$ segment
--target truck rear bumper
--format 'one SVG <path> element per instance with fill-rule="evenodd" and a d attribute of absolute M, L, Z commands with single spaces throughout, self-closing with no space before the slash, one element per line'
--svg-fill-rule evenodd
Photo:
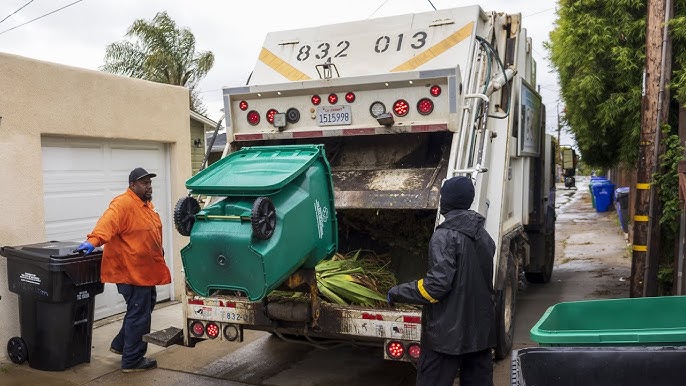
<path fill-rule="evenodd" d="M 268 317 L 269 301 L 251 302 L 244 298 L 228 296 L 201 297 L 193 295 L 188 297 L 185 304 L 186 324 L 184 328 L 184 339 L 187 343 L 188 338 L 204 339 L 215 339 L 235 341 L 232 334 L 227 337 L 223 333 L 213 338 L 204 331 L 200 334 L 189 327 L 199 321 L 204 327 L 210 322 L 216 323 L 221 333 L 229 326 L 233 326 L 239 329 L 251 329 L 314 337 L 350 340 L 372 341 L 381 343 L 388 338 L 406 341 L 419 341 L 421 334 L 421 309 L 406 310 L 349 306 L 342 306 L 326 303 L 321 304 L 319 316 L 315 325 L 307 322 L 296 322 L 272 319 Z M 306 298 L 292 300 L 294 306 L 298 303 L 306 303 Z"/>

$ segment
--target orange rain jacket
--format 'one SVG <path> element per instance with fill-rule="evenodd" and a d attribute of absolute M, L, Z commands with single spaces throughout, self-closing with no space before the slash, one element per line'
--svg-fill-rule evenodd
<path fill-rule="evenodd" d="M 159 215 L 154 209 L 152 202 L 145 203 L 131 190 L 127 188 L 126 192 L 114 198 L 92 231 L 87 237 L 89 242 L 97 247 L 104 244 L 101 266 L 101 282 L 149 286 L 167 284 L 171 282 L 170 272 L 165 262 L 162 241 L 162 225 Z"/>

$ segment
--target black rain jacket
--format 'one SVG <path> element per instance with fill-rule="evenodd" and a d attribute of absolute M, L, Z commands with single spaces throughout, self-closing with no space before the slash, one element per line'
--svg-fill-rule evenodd
<path fill-rule="evenodd" d="M 445 221 L 438 226 L 430 239 L 428 273 L 424 279 L 395 286 L 389 292 L 389 297 L 392 302 L 416 304 L 423 304 L 421 344 L 423 348 L 446 354 L 456 355 L 479 351 L 495 346 L 495 309 L 493 285 L 493 259 L 496 244 L 484 228 L 485 218 L 476 212 L 469 210 L 452 210 L 445 215 Z"/>

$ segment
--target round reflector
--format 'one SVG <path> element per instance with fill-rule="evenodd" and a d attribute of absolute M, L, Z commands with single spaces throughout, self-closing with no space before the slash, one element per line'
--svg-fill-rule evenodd
<path fill-rule="evenodd" d="M 238 338 L 239 334 L 238 328 L 234 325 L 230 324 L 224 327 L 224 337 L 229 341 L 234 341 Z"/>
<path fill-rule="evenodd" d="M 199 337 L 203 335 L 205 329 L 202 323 L 198 321 L 194 321 L 191 325 L 190 331 L 194 336 Z"/>
<path fill-rule="evenodd" d="M 260 116 L 258 112 L 254 110 L 250 110 L 252 111 L 248 112 L 247 119 L 249 124 L 254 126 L 260 123 Z"/>
<path fill-rule="evenodd" d="M 401 342 L 393 341 L 387 344 L 386 349 L 388 355 L 393 359 L 399 359 L 403 357 L 404 353 L 404 347 Z"/>
<path fill-rule="evenodd" d="M 420 345 L 418 344 L 410 344 L 407 349 L 408 355 L 413 359 L 419 359 L 420 354 L 421 352 Z"/>
<path fill-rule="evenodd" d="M 441 93 L 441 87 L 437 85 L 435 85 L 430 88 L 430 94 L 435 97 L 439 96 Z"/>
<path fill-rule="evenodd" d="M 290 123 L 296 123 L 299 121 L 300 117 L 300 113 L 298 109 L 293 107 L 287 110 L 286 115 L 286 120 Z"/>
<path fill-rule="evenodd" d="M 206 333 L 209 338 L 214 339 L 218 337 L 219 335 L 219 327 L 216 323 L 212 322 L 210 322 L 206 325 L 205 330 Z"/>
<path fill-rule="evenodd" d="M 431 113 L 432 112 L 434 108 L 434 104 L 431 100 L 427 98 L 424 98 L 419 100 L 417 104 L 417 109 L 419 113 L 423 115 L 427 115 Z"/>
<path fill-rule="evenodd" d="M 356 97 L 354 93 L 352 92 L 348 92 L 347 94 L 346 92 L 345 98 L 346 102 L 351 103 L 353 103 L 354 102 Z"/>
<path fill-rule="evenodd" d="M 338 98 L 336 94 L 331 94 L 328 96 L 328 100 L 330 104 L 336 104 L 338 100 Z"/>
<path fill-rule="evenodd" d="M 372 103 L 370 107 L 370 114 L 375 118 L 376 118 L 380 115 L 386 112 L 386 108 L 384 104 L 381 102 L 377 101 L 373 103 Z"/>
<path fill-rule="evenodd" d="M 321 102 L 321 97 L 318 95 L 314 95 L 311 97 L 311 101 L 313 105 L 319 105 Z"/>
<path fill-rule="evenodd" d="M 269 123 L 273 123 L 274 121 L 274 115 L 279 112 L 275 109 L 269 109 L 266 114 L 266 119 Z"/>
<path fill-rule="evenodd" d="M 409 106 L 408 102 L 402 99 L 395 101 L 393 108 L 394 114 L 401 117 L 407 115 L 409 111 Z"/>
<path fill-rule="evenodd" d="M 247 110 L 248 107 L 248 103 L 245 101 L 240 101 L 239 104 L 239 108 L 243 111 Z"/>

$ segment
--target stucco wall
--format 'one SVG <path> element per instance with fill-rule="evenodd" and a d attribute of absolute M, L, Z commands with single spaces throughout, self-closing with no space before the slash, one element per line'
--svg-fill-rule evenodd
<path fill-rule="evenodd" d="M 0 246 L 43 242 L 45 233 L 42 165 L 41 158 L 41 135 L 86 137 L 154 141 L 169 144 L 171 198 L 186 196 L 185 180 L 191 176 L 188 94 L 186 89 L 71 67 L 0 53 L 0 188 L 0 201 L 3 207 L 3 214 L 0 218 Z M 18 315 L 17 295 L 9 292 L 7 284 L 7 260 L 0 256 L 0 347 L 4 347 L 10 337 L 20 335 Z M 173 231 L 175 295 L 179 299 L 183 288 L 179 251 L 188 241 Z M 0 351 L 0 358 L 6 358 L 7 353 L 4 349 Z"/>

